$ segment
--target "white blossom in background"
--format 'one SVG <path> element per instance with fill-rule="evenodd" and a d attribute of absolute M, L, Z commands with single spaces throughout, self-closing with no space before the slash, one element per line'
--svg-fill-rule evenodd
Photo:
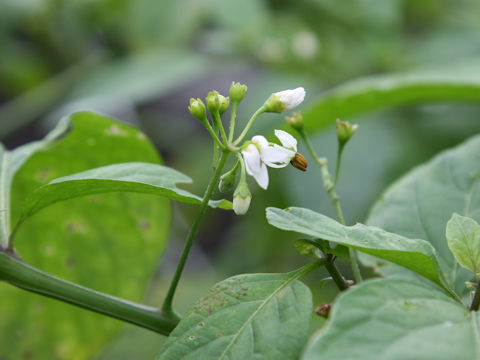
<path fill-rule="evenodd" d="M 269 143 L 265 137 L 258 135 L 253 137 L 250 144 L 241 152 L 244 160 L 246 171 L 249 175 L 253 177 L 261 188 L 267 189 L 269 180 L 267 166 L 275 168 L 281 168 L 287 166 L 295 157 L 297 149 L 297 141 L 293 136 L 286 132 L 281 130 L 275 130 L 275 134 L 282 144 L 282 146 L 274 143 Z"/>

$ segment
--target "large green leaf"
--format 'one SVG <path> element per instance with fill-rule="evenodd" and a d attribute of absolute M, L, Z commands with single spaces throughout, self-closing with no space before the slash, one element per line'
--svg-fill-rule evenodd
<path fill-rule="evenodd" d="M 461 73 L 457 70 L 453 73 L 449 71 L 428 73 L 419 73 L 377 76 L 359 79 L 341 85 L 326 92 L 313 102 L 311 107 L 304 114 L 306 129 L 311 130 L 317 130 L 333 124 L 338 117 L 342 119 L 374 110 L 403 105 L 423 103 L 449 101 L 480 102 L 480 78 L 477 71 L 470 73 L 466 72 Z"/>
<path fill-rule="evenodd" d="M 26 219 L 45 207 L 58 202 L 82 196 L 112 192 L 131 192 L 151 194 L 189 203 L 200 204 L 202 199 L 197 196 L 176 187 L 176 183 L 188 183 L 192 180 L 185 175 L 173 169 L 161 165 L 148 163 L 133 162 L 110 165 L 89 170 L 72 175 L 55 179 L 33 192 L 25 201 L 18 224 L 23 223 Z M 210 206 L 232 209 L 232 204 L 224 199 L 219 201 L 210 201 Z"/>
<path fill-rule="evenodd" d="M 453 149 L 443 152 L 427 163 L 414 169 L 390 187 L 374 206 L 368 220 L 369 224 L 379 226 L 388 231 L 412 238 L 421 238 L 430 242 L 437 251 L 441 265 L 451 286 L 456 285 L 457 291 L 462 292 L 465 288 L 463 283 L 473 275 L 466 270 L 459 267 L 448 247 L 445 235 L 446 224 L 454 212 L 480 222 L 480 137 L 476 137 Z"/>
<path fill-rule="evenodd" d="M 68 127 L 68 123 L 65 121 L 61 121 L 55 129 L 43 140 L 30 143 L 10 151 L 6 150 L 0 142 L 0 248 L 6 248 L 8 245 L 10 230 L 10 208 L 11 188 L 13 179 L 17 171 L 29 157 L 52 142 L 65 133 Z"/>
<path fill-rule="evenodd" d="M 267 208 L 267 219 L 270 224 L 280 229 L 292 231 L 341 244 L 395 263 L 403 266 L 419 274 L 441 286 L 450 292 L 440 268 L 435 250 L 428 242 L 418 239 L 411 239 L 392 233 L 387 232 L 378 227 L 368 226 L 358 223 L 353 226 L 345 226 L 326 216 L 307 209 L 293 207 L 284 210 L 276 208 Z"/>
<path fill-rule="evenodd" d="M 320 360 L 324 359 L 359 360 L 381 359 L 386 360 L 425 359 L 445 360 L 456 359 L 463 360 L 478 359 L 480 355 L 480 340 L 478 328 L 480 323 L 477 312 L 471 312 L 440 291 L 424 284 L 403 280 L 382 279 L 365 282 L 342 294 L 334 304 L 328 324 L 313 337 L 302 356 L 302 360 Z"/>
<path fill-rule="evenodd" d="M 297 279 L 312 269 L 317 264 L 313 263 L 296 271 L 285 274 L 250 274 L 234 276 L 215 285 L 193 308 L 181 321 L 175 330 L 171 333 L 157 360 L 196 359 L 210 360 L 259 359 L 297 359 L 301 349 L 307 338 L 310 318 L 312 310 L 312 300 L 310 290 Z"/>
<path fill-rule="evenodd" d="M 17 233 L 15 248 L 23 259 L 29 264 L 60 277 L 97 290 L 134 301 L 140 301 L 165 245 L 170 217 L 169 199 L 134 193 L 108 193 L 91 195 L 57 203 L 44 209 L 26 222 Z M 119 328 L 121 322 L 67 304 L 23 291 L 4 283 L 0 283 L 0 306 L 2 313 L 0 320 L 0 357 L 8 359 L 89 359 Z M 142 133 L 134 128 L 103 116 L 90 113 L 76 113 L 66 120 L 71 130 L 58 141 L 51 142 L 48 148 L 38 151 L 27 160 L 17 173 L 13 182 L 12 203 L 12 224 L 19 218 L 21 208 L 28 194 L 53 179 L 101 166 L 122 162 L 140 162 L 159 163 L 159 157 L 154 147 Z"/>

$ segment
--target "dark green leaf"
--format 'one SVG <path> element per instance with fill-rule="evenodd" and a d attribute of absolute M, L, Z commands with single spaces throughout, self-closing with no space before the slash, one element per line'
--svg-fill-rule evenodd
<path fill-rule="evenodd" d="M 198 301 L 190 313 L 185 316 L 177 327 L 171 334 L 159 355 L 158 360 L 175 359 L 231 360 L 238 359 L 297 359 L 303 345 L 307 338 L 312 306 L 311 294 L 308 288 L 297 279 L 312 269 L 315 263 L 288 274 L 250 274 L 236 276 L 223 281 L 211 288 L 208 294 Z"/>
<path fill-rule="evenodd" d="M 432 286 L 404 280 L 378 279 L 365 282 L 342 294 L 333 305 L 328 324 L 313 337 L 302 356 L 302 360 L 341 360 L 351 359 L 362 360 L 378 359 L 387 360 L 423 359 L 447 360 L 456 359 L 463 360 L 478 359 L 480 355 L 480 339 L 478 329 L 480 322 L 476 312 L 469 313 L 462 305 Z"/>
<path fill-rule="evenodd" d="M 423 240 L 406 238 L 399 235 L 387 232 L 379 228 L 364 225 L 358 223 L 353 226 L 345 226 L 325 216 L 307 209 L 297 208 L 289 208 L 285 210 L 274 208 L 267 208 L 267 219 L 270 224 L 278 228 L 296 232 L 344 245 L 395 263 L 403 266 L 438 284 L 450 292 L 444 278 L 439 265 L 435 250 L 429 243 Z"/>
<path fill-rule="evenodd" d="M 457 147 L 442 153 L 424 165 L 414 169 L 390 187 L 382 196 L 373 208 L 367 222 L 392 232 L 411 238 L 423 238 L 432 244 L 438 253 L 441 266 L 452 287 L 456 286 L 457 291 L 465 293 L 464 282 L 471 279 L 472 274 L 465 269 L 459 268 L 448 247 L 445 235 L 445 229 L 447 222 L 454 212 L 480 222 L 480 137 L 477 136 Z M 397 272 L 398 270 L 388 269 Z"/>
<path fill-rule="evenodd" d="M 442 73 L 416 73 L 400 75 L 390 75 L 370 77 L 353 81 L 346 83 L 326 92 L 315 101 L 312 106 L 304 115 L 306 129 L 311 130 L 317 130 L 333 124 L 337 118 L 343 119 L 370 111 L 396 106 L 421 103 L 449 101 L 480 102 L 480 80 L 476 73 L 458 73 L 444 72 Z"/>
<path fill-rule="evenodd" d="M 38 189 L 27 197 L 19 220 L 19 224 L 40 210 L 52 204 L 81 196 L 111 192 L 131 192 L 151 194 L 189 203 L 200 204 L 203 199 L 175 186 L 178 183 L 188 183 L 192 180 L 185 175 L 173 169 L 157 164 L 133 162 L 110 165 L 89 170 L 72 175 L 55 179 Z M 210 201 L 210 206 L 232 209 L 232 204 L 227 200 Z"/>

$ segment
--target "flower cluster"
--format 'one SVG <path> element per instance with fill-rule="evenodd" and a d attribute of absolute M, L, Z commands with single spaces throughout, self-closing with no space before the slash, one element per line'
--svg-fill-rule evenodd
<path fill-rule="evenodd" d="M 192 115 L 201 121 L 210 133 L 215 142 L 215 147 L 224 153 L 237 153 L 237 164 L 220 178 L 219 187 L 220 191 L 229 191 L 235 186 L 237 175 L 237 169 L 241 169 L 240 179 L 234 192 L 233 201 L 233 209 L 237 215 L 245 214 L 248 210 L 251 200 L 251 196 L 246 179 L 246 174 L 252 176 L 261 188 L 267 189 L 269 180 L 267 167 L 278 168 L 286 167 L 289 163 L 298 169 L 305 171 L 307 166 L 305 158 L 297 152 L 297 140 L 290 134 L 282 130 L 275 130 L 275 134 L 282 145 L 270 142 L 263 135 L 257 135 L 239 145 L 256 119 L 263 112 L 280 112 L 292 109 L 302 103 L 305 97 L 305 90 L 301 87 L 291 90 L 287 90 L 273 93 L 253 115 L 237 139 L 233 140 L 236 112 L 237 106 L 244 97 L 247 90 L 247 86 L 237 83 L 232 83 L 230 90 L 230 98 L 224 96 L 215 91 L 210 92 L 206 99 L 207 106 L 199 99 L 191 99 L 189 109 Z M 225 131 L 221 118 L 230 105 L 232 106 L 229 134 Z M 207 117 L 206 108 L 211 116 L 211 124 Z"/>

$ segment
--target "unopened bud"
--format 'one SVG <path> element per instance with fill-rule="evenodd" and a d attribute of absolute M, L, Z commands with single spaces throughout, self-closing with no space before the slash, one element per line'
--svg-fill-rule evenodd
<path fill-rule="evenodd" d="M 236 179 L 236 175 L 239 163 L 237 161 L 237 163 L 234 168 L 224 174 L 220 177 L 220 179 L 218 187 L 221 192 L 227 192 L 233 189 L 235 185 Z"/>
<path fill-rule="evenodd" d="M 299 153 L 296 153 L 293 159 L 290 161 L 291 165 L 298 169 L 302 171 L 306 171 L 308 165 L 307 161 L 303 155 Z"/>
<path fill-rule="evenodd" d="M 247 91 L 247 86 L 239 83 L 237 82 L 232 82 L 232 84 L 230 88 L 230 97 L 233 103 L 234 102 L 241 102 L 244 97 Z"/>
<path fill-rule="evenodd" d="M 205 120 L 206 116 L 206 109 L 204 104 L 200 98 L 195 99 L 191 98 L 190 100 L 190 104 L 188 108 L 192 116 L 193 116 L 203 122 Z"/>
<path fill-rule="evenodd" d="M 274 112 L 279 113 L 286 110 L 290 110 L 302 103 L 305 97 L 305 91 L 303 87 L 298 87 L 300 88 L 273 93 L 267 100 L 264 104 L 265 112 Z"/>
<path fill-rule="evenodd" d="M 358 126 L 357 124 L 351 124 L 347 121 L 342 121 L 339 119 L 337 119 L 337 134 L 338 140 L 340 144 L 344 144 L 348 142 L 355 132 L 357 130 Z"/>
<path fill-rule="evenodd" d="M 233 209 L 236 215 L 244 215 L 248 211 L 251 200 L 251 194 L 249 190 L 246 182 L 241 181 L 237 187 L 234 193 L 233 200 Z"/>
<path fill-rule="evenodd" d="M 466 285 L 467 289 L 471 290 L 475 290 L 478 286 L 478 284 L 474 282 L 467 281 L 466 283 L 465 281 L 465 287 Z"/>
<path fill-rule="evenodd" d="M 211 113 L 212 113 L 219 110 L 220 108 L 220 104 L 219 93 L 216 91 L 213 91 L 209 92 L 206 98 L 206 101 L 207 107 Z"/>
<path fill-rule="evenodd" d="M 301 131 L 303 128 L 304 124 L 303 117 L 301 113 L 293 113 L 289 118 L 287 115 L 286 120 L 287 124 L 293 128 L 298 131 Z"/>
<path fill-rule="evenodd" d="M 218 96 L 220 105 L 219 110 L 220 115 L 221 115 L 227 110 L 229 106 L 230 100 L 228 97 L 224 97 L 224 96 L 219 94 Z"/>

